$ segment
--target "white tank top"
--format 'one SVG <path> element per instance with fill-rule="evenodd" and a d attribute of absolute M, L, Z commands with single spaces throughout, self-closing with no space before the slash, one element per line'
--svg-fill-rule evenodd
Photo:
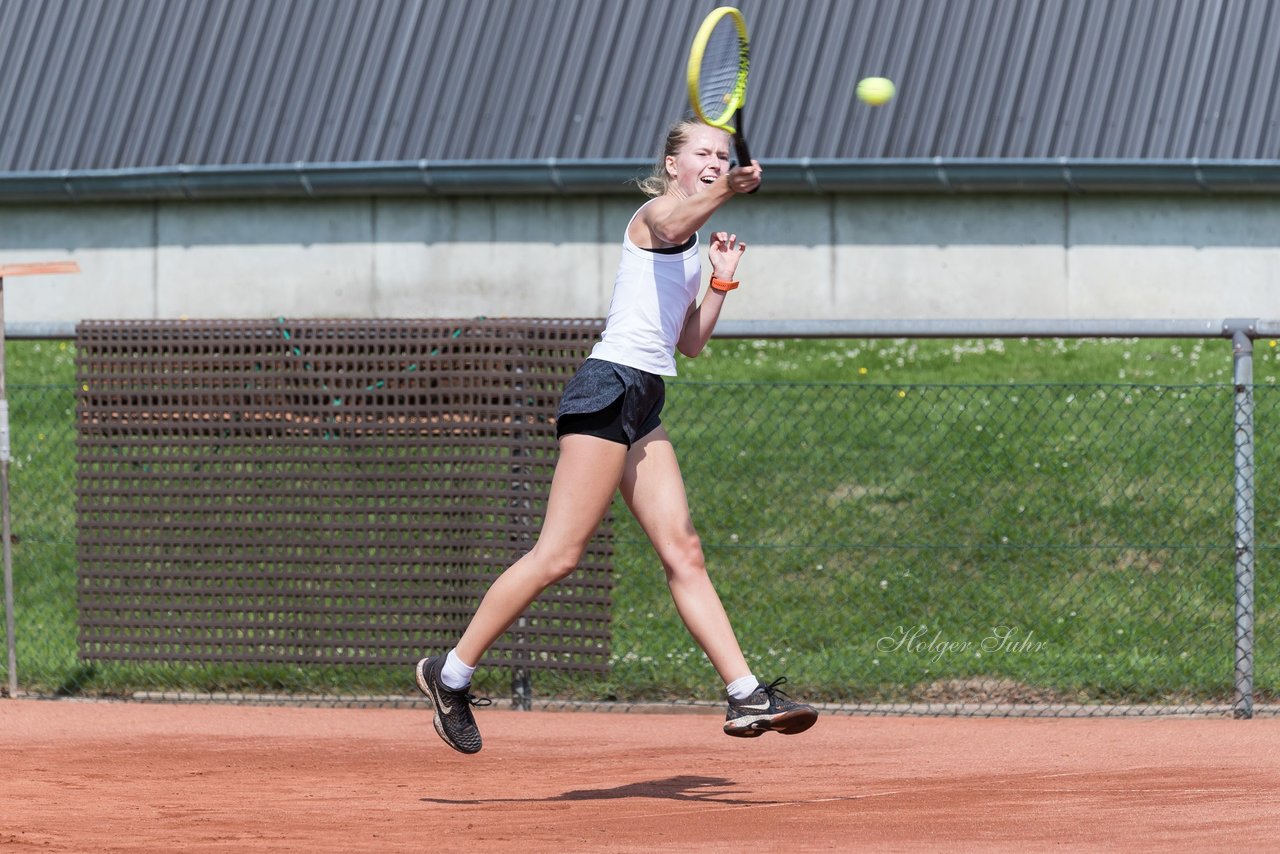
<path fill-rule="evenodd" d="M 629 237 L 630 221 L 624 236 L 622 253 L 605 328 L 590 357 L 625 365 L 656 374 L 676 376 L 675 350 L 678 338 L 701 285 L 701 265 L 698 239 L 695 233 L 690 246 L 673 255 L 639 248 Z"/>

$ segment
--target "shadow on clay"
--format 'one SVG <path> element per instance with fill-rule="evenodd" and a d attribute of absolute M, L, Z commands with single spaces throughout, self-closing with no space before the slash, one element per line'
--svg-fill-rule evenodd
<path fill-rule="evenodd" d="M 684 775 L 655 780 L 630 783 L 610 788 L 571 790 L 558 795 L 539 798 L 508 798 L 464 799 L 422 798 L 422 802 L 452 805 L 498 803 L 538 803 L 646 798 L 681 801 L 705 802 L 732 805 L 756 805 L 776 803 L 768 800 L 742 800 L 731 796 L 746 794 L 734 788 L 736 784 L 726 778 Z"/>

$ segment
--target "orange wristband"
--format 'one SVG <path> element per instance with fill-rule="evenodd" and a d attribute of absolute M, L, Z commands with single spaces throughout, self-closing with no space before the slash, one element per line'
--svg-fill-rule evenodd
<path fill-rule="evenodd" d="M 710 281 L 710 286 L 715 290 L 726 293 L 740 286 L 738 281 L 727 281 L 719 279 L 713 276 Z"/>

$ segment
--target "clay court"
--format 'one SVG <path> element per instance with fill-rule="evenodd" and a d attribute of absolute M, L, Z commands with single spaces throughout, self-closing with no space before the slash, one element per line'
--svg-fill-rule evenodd
<path fill-rule="evenodd" d="M 803 736 L 736 740 L 720 735 L 718 714 L 672 714 L 479 711 L 487 746 L 475 758 L 456 754 L 435 738 L 428 709 L 348 709 L 0 700 L 0 747 L 6 760 L 0 808 L 0 849 L 18 851 L 300 850 L 313 851 L 482 850 L 734 851 L 757 845 L 784 850 L 934 850 L 1267 849 L 1280 837 L 1274 782 L 1280 775 L 1280 721 L 1208 718 L 996 719 L 825 716 Z"/>

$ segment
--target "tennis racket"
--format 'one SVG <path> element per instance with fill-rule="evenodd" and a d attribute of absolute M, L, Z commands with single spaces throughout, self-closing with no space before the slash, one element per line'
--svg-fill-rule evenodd
<path fill-rule="evenodd" d="M 706 124 L 732 133 L 736 159 L 740 167 L 749 167 L 752 161 L 743 130 L 743 112 L 749 68 L 749 42 L 745 19 L 736 7 L 722 6 L 712 11 L 703 21 L 694 39 L 690 53 L 687 72 L 690 101 L 696 116 Z"/>

